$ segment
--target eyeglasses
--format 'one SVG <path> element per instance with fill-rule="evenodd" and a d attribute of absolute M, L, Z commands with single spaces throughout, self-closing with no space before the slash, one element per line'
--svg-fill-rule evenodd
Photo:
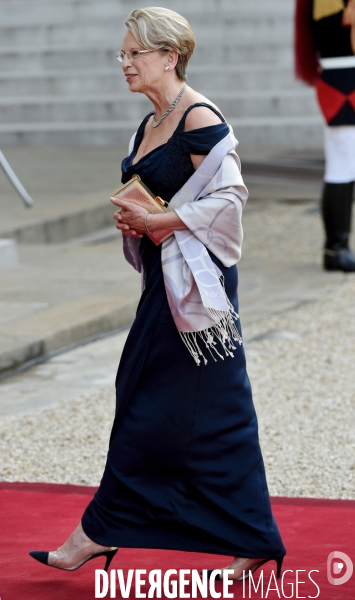
<path fill-rule="evenodd" d="M 152 52 L 155 50 L 131 50 L 130 52 L 126 52 L 120 51 L 116 54 L 116 57 L 119 62 L 123 62 L 124 56 L 126 55 L 128 59 L 129 60 L 133 59 L 137 59 L 141 54 L 146 53 Z"/>

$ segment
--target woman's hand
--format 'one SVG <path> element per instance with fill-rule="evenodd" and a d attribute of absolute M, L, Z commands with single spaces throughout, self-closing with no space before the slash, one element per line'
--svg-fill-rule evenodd
<path fill-rule="evenodd" d="M 354 0 L 350 0 L 343 14 L 343 25 L 352 27 L 351 28 L 351 44 L 353 53 L 355 54 L 355 2 Z"/>
<path fill-rule="evenodd" d="M 121 208 L 112 216 L 116 221 L 116 228 L 122 231 L 122 235 L 143 238 L 143 233 L 147 233 L 146 224 L 146 216 L 149 214 L 148 226 L 150 234 L 160 230 L 183 230 L 188 228 L 174 210 L 163 213 L 152 214 L 145 209 L 139 206 L 111 196 L 110 201 Z"/>
<path fill-rule="evenodd" d="M 350 0 L 347 5 L 343 12 L 343 26 L 349 26 L 351 27 L 355 25 L 355 4 L 354 0 Z"/>
<path fill-rule="evenodd" d="M 145 218 L 148 212 L 148 211 L 139 206 L 114 197 L 109 198 L 112 203 L 120 208 L 114 213 L 113 217 L 116 221 L 116 228 L 120 230 L 123 235 L 141 238 L 146 231 L 145 222 Z"/>
<path fill-rule="evenodd" d="M 343 26 L 346 26 L 351 27 L 351 44 L 354 55 L 355 53 L 355 2 L 354 0 L 350 0 L 347 5 L 343 13 Z"/>

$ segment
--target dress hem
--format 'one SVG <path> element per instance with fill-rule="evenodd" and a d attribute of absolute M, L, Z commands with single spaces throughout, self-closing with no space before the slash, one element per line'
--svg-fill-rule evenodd
<path fill-rule="evenodd" d="M 82 523 L 84 532 L 92 541 L 104 546 L 114 546 L 120 548 L 134 548 L 158 550 L 165 550 L 191 552 L 216 555 L 249 558 L 260 558 L 271 559 L 285 556 L 285 552 L 279 549 L 276 551 L 265 551 L 265 548 L 254 552 L 249 552 L 240 547 L 219 547 L 207 542 L 195 542 L 176 532 L 165 530 L 150 529 L 146 527 L 138 532 L 134 527 L 130 531 L 126 526 L 123 531 L 112 532 L 112 538 L 108 539 L 95 534 L 92 536 L 89 530 L 85 528 L 83 520 Z M 180 536 L 181 540 L 175 539 Z"/>

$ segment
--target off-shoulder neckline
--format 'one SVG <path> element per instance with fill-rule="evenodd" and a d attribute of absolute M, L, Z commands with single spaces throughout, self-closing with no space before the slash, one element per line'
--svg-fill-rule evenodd
<path fill-rule="evenodd" d="M 143 155 L 137 162 L 133 164 L 133 160 L 137 153 L 140 143 L 137 147 L 137 149 L 133 148 L 130 157 L 131 155 L 130 167 L 135 167 L 145 158 L 167 145 L 172 138 L 175 133 L 175 131 L 172 136 L 164 143 L 160 145 Z M 227 126 L 226 122 L 222 122 L 220 123 L 211 125 L 182 132 L 181 135 L 188 134 L 195 134 L 202 131 L 213 128 L 218 128 L 222 126 L 224 127 Z M 132 157 L 132 155 L 135 151 L 135 153 Z"/>

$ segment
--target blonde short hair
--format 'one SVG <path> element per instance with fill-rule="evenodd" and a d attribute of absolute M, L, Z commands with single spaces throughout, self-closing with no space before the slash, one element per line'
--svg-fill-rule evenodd
<path fill-rule="evenodd" d="M 125 26 L 134 36 L 140 45 L 149 50 L 160 50 L 164 52 L 171 50 L 178 52 L 179 56 L 176 68 L 177 77 L 181 80 L 186 81 L 187 77 L 186 72 L 188 62 L 193 52 L 195 45 L 195 37 L 191 27 L 185 18 L 173 11 L 165 8 L 157 7 L 150 7 L 142 9 L 133 9 L 125 22 Z"/>

